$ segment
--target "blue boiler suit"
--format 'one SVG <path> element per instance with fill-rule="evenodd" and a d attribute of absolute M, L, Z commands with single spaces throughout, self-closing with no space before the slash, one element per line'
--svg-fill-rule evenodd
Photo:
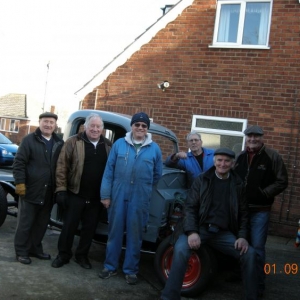
<path fill-rule="evenodd" d="M 122 250 L 122 245 L 124 233 L 126 231 L 126 251 L 123 266 L 123 272 L 126 274 L 137 274 L 139 268 L 140 252 L 142 241 L 142 233 L 148 222 L 149 210 L 151 196 L 153 185 L 157 183 L 162 174 L 162 156 L 160 148 L 156 143 L 152 141 L 151 134 L 148 133 L 144 142 L 139 151 L 136 150 L 132 142 L 132 133 L 128 132 L 124 138 L 120 138 L 114 143 L 107 162 L 102 181 L 101 188 L 101 199 L 110 199 L 111 201 L 108 211 L 108 239 L 104 267 L 111 271 L 118 269 L 120 255 Z"/>

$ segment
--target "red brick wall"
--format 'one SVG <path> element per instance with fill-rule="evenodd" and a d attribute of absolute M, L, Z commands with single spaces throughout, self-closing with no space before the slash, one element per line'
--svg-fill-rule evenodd
<path fill-rule="evenodd" d="M 265 132 L 265 144 L 281 153 L 287 165 L 289 173 L 289 186 L 285 193 L 277 197 L 272 211 L 270 232 L 285 236 L 295 236 L 298 220 L 300 216 L 300 190 L 298 150 L 299 146 L 299 126 L 300 46 L 300 4 L 295 0 L 274 0 L 269 43 L 271 50 L 208 48 L 212 41 L 216 9 L 214 0 L 203 1 L 199 0 L 185 10 L 177 19 L 162 30 L 147 44 L 134 54 L 124 65 L 120 67 L 92 92 L 86 96 L 83 102 L 83 108 L 94 108 L 96 90 L 98 88 L 97 109 L 106 110 L 130 114 L 140 111 L 145 111 L 157 122 L 173 130 L 179 137 L 181 150 L 186 149 L 184 140 L 186 133 L 190 131 L 192 116 L 197 114 L 222 117 L 243 118 L 248 119 L 248 125 L 257 124 L 262 126 Z M 170 81 L 170 87 L 164 92 L 157 88 L 157 84 L 165 80 Z"/>

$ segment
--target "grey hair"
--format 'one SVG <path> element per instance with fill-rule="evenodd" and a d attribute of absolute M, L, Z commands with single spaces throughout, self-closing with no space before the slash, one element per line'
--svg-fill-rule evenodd
<path fill-rule="evenodd" d="M 235 158 L 229 157 L 233 163 L 235 162 Z M 216 156 L 214 156 L 213 158 L 214 164 L 216 161 Z"/>
<path fill-rule="evenodd" d="M 91 114 L 87 116 L 84 124 L 84 128 L 86 129 L 89 125 L 91 121 L 91 119 L 96 118 L 100 119 L 102 123 L 102 128 L 103 126 L 103 121 L 101 117 L 101 116 L 95 113 L 91 113 Z"/>
<path fill-rule="evenodd" d="M 200 138 L 198 139 L 201 139 L 201 134 L 196 131 L 192 131 L 187 135 L 186 140 L 188 141 L 191 135 L 196 135 Z"/>

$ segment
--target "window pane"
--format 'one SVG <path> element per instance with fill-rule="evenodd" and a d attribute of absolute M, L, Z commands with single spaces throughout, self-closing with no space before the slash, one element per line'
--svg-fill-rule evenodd
<path fill-rule="evenodd" d="M 231 149 L 237 154 L 241 152 L 243 145 L 243 137 L 230 136 L 226 135 L 214 134 L 210 134 L 202 133 L 200 130 L 199 132 L 203 141 L 203 147 L 215 149 L 222 147 L 225 147 Z"/>
<path fill-rule="evenodd" d="M 238 4 L 223 4 L 222 6 L 221 4 L 220 19 L 218 31 L 218 36 L 217 41 L 220 42 L 231 42 L 236 43 L 237 41 L 238 26 L 239 22 L 240 10 L 240 5 Z"/>
<path fill-rule="evenodd" d="M 243 123 L 220 120 L 221 121 L 217 120 L 200 119 L 196 119 L 196 127 L 197 127 L 222 130 L 235 131 L 241 132 L 243 129 Z"/>
<path fill-rule="evenodd" d="M 245 22 L 244 27 L 242 44 L 255 45 L 266 45 L 267 41 L 268 27 L 269 21 L 270 3 L 247 3 L 246 7 Z"/>

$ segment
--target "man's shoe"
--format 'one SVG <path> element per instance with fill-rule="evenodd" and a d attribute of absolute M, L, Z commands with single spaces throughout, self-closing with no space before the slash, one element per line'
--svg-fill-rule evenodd
<path fill-rule="evenodd" d="M 29 264 L 31 263 L 31 259 L 27 256 L 19 256 L 17 255 L 16 257 L 17 261 L 23 264 Z"/>
<path fill-rule="evenodd" d="M 65 260 L 63 259 L 59 256 L 58 255 L 52 263 L 51 266 L 55 268 L 59 268 L 63 266 L 64 264 L 68 264 L 69 262 L 69 260 Z"/>
<path fill-rule="evenodd" d="M 117 271 L 116 270 L 112 271 L 109 270 L 105 268 L 101 271 L 100 270 L 99 277 L 103 279 L 107 279 L 113 276 L 117 275 Z"/>
<path fill-rule="evenodd" d="M 37 254 L 33 253 L 30 253 L 29 256 L 31 257 L 35 257 L 42 260 L 50 260 L 51 258 L 50 254 L 44 253 Z"/>
<path fill-rule="evenodd" d="M 125 277 L 126 281 L 128 284 L 133 285 L 137 284 L 137 276 L 134 274 L 126 274 Z"/>
<path fill-rule="evenodd" d="M 75 256 L 74 261 L 77 263 L 83 268 L 87 269 L 91 269 L 92 267 L 92 266 L 88 258 L 87 257 L 83 257 L 77 258 Z"/>

